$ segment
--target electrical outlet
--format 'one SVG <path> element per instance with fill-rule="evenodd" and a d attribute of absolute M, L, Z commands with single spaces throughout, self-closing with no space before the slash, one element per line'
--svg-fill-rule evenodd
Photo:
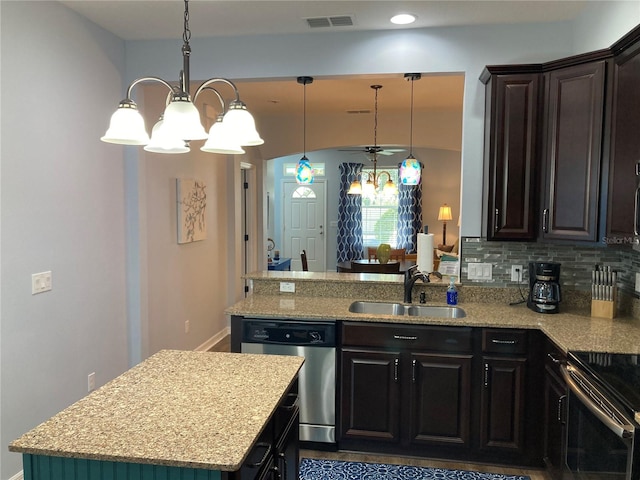
<path fill-rule="evenodd" d="M 635 292 L 640 293 L 640 273 L 636 273 L 635 276 Z"/>
<path fill-rule="evenodd" d="M 280 282 L 280 292 L 296 293 L 295 292 L 295 283 L 293 282 Z"/>
<path fill-rule="evenodd" d="M 523 279 L 523 266 L 521 265 L 511 265 L 511 281 L 520 283 Z"/>
<path fill-rule="evenodd" d="M 49 271 L 33 274 L 32 275 L 32 295 L 33 295 L 52 290 L 52 273 L 53 272 Z"/>
<path fill-rule="evenodd" d="M 189 333 L 190 331 L 190 322 L 187 318 L 187 320 L 185 320 L 185 333 Z"/>
<path fill-rule="evenodd" d="M 93 392 L 91 391 L 95 390 L 95 372 L 93 372 L 88 375 L 87 383 L 88 387 L 88 392 Z"/>

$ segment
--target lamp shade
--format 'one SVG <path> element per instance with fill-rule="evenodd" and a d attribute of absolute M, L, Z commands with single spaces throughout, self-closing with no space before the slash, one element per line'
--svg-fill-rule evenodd
<path fill-rule="evenodd" d="M 223 121 L 230 134 L 236 136 L 241 146 L 253 146 L 262 145 L 264 142 L 257 131 L 254 118 L 246 108 L 245 104 L 239 101 L 234 101 L 229 105 L 229 109 L 224 116 Z"/>
<path fill-rule="evenodd" d="M 143 117 L 140 114 L 135 103 L 131 101 L 123 101 L 111 117 L 109 128 L 101 139 L 103 141 L 109 143 L 128 145 L 146 145 L 150 140 L 146 130 Z"/>
<path fill-rule="evenodd" d="M 175 154 L 186 153 L 190 151 L 190 147 L 187 146 L 184 140 L 176 139 L 162 135 L 163 118 L 161 118 L 154 126 L 152 130 L 152 135 L 149 143 L 144 148 L 145 151 L 156 153 L 171 154 Z"/>
<path fill-rule="evenodd" d="M 438 219 L 440 221 L 448 221 L 452 220 L 452 216 L 451 207 L 446 204 L 444 204 L 439 208 Z"/>
<path fill-rule="evenodd" d="M 307 157 L 303 156 L 299 161 L 296 169 L 296 173 L 295 177 L 298 184 L 313 184 L 313 171 L 310 163 Z"/>
<path fill-rule="evenodd" d="M 244 154 L 245 152 L 233 136 L 228 134 L 224 123 L 220 115 L 217 121 L 212 126 L 210 130 L 208 139 L 201 148 L 201 151 L 210 153 L 229 154 Z"/>
<path fill-rule="evenodd" d="M 419 184 L 421 179 L 421 166 L 419 161 L 411 154 L 401 163 L 399 175 L 400 175 L 400 181 L 403 185 L 407 185 L 411 186 Z"/>
<path fill-rule="evenodd" d="M 390 179 L 386 181 L 383 187 L 383 194 L 389 197 L 393 196 L 398 195 L 398 189 L 391 179 Z"/>
<path fill-rule="evenodd" d="M 180 97 L 174 96 L 174 98 L 165 109 L 163 116 L 164 120 L 161 133 L 166 136 L 188 141 L 191 140 L 199 140 L 207 138 L 207 134 L 200 120 L 200 113 L 192 102 L 184 97 Z"/>

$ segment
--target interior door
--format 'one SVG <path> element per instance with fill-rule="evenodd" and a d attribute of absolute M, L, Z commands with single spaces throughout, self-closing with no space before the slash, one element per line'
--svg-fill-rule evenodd
<path fill-rule="evenodd" d="M 302 270 L 300 253 L 306 249 L 309 271 L 326 271 L 325 256 L 326 245 L 325 236 L 325 211 L 326 199 L 324 182 L 319 181 L 309 185 L 299 185 L 294 182 L 283 182 L 283 203 L 284 207 L 283 224 L 283 251 L 280 256 L 291 257 L 291 270 Z"/>

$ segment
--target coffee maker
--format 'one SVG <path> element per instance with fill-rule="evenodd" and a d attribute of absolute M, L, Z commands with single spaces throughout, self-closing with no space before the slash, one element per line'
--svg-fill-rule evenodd
<path fill-rule="evenodd" d="M 561 290 L 559 282 L 560 270 L 561 263 L 545 262 L 529 262 L 529 284 L 530 290 L 527 302 L 527 306 L 532 310 L 539 313 L 558 313 L 561 300 Z"/>

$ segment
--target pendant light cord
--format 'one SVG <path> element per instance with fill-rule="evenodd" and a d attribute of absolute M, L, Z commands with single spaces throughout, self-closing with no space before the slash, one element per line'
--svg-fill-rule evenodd
<path fill-rule="evenodd" d="M 306 157 L 306 85 L 313 83 L 313 77 L 305 76 L 297 77 L 297 82 L 303 85 L 303 157 Z"/>
<path fill-rule="evenodd" d="M 414 93 L 414 79 L 412 76 L 411 81 L 411 95 L 410 116 L 410 155 L 412 155 L 413 135 L 413 115 Z"/>

